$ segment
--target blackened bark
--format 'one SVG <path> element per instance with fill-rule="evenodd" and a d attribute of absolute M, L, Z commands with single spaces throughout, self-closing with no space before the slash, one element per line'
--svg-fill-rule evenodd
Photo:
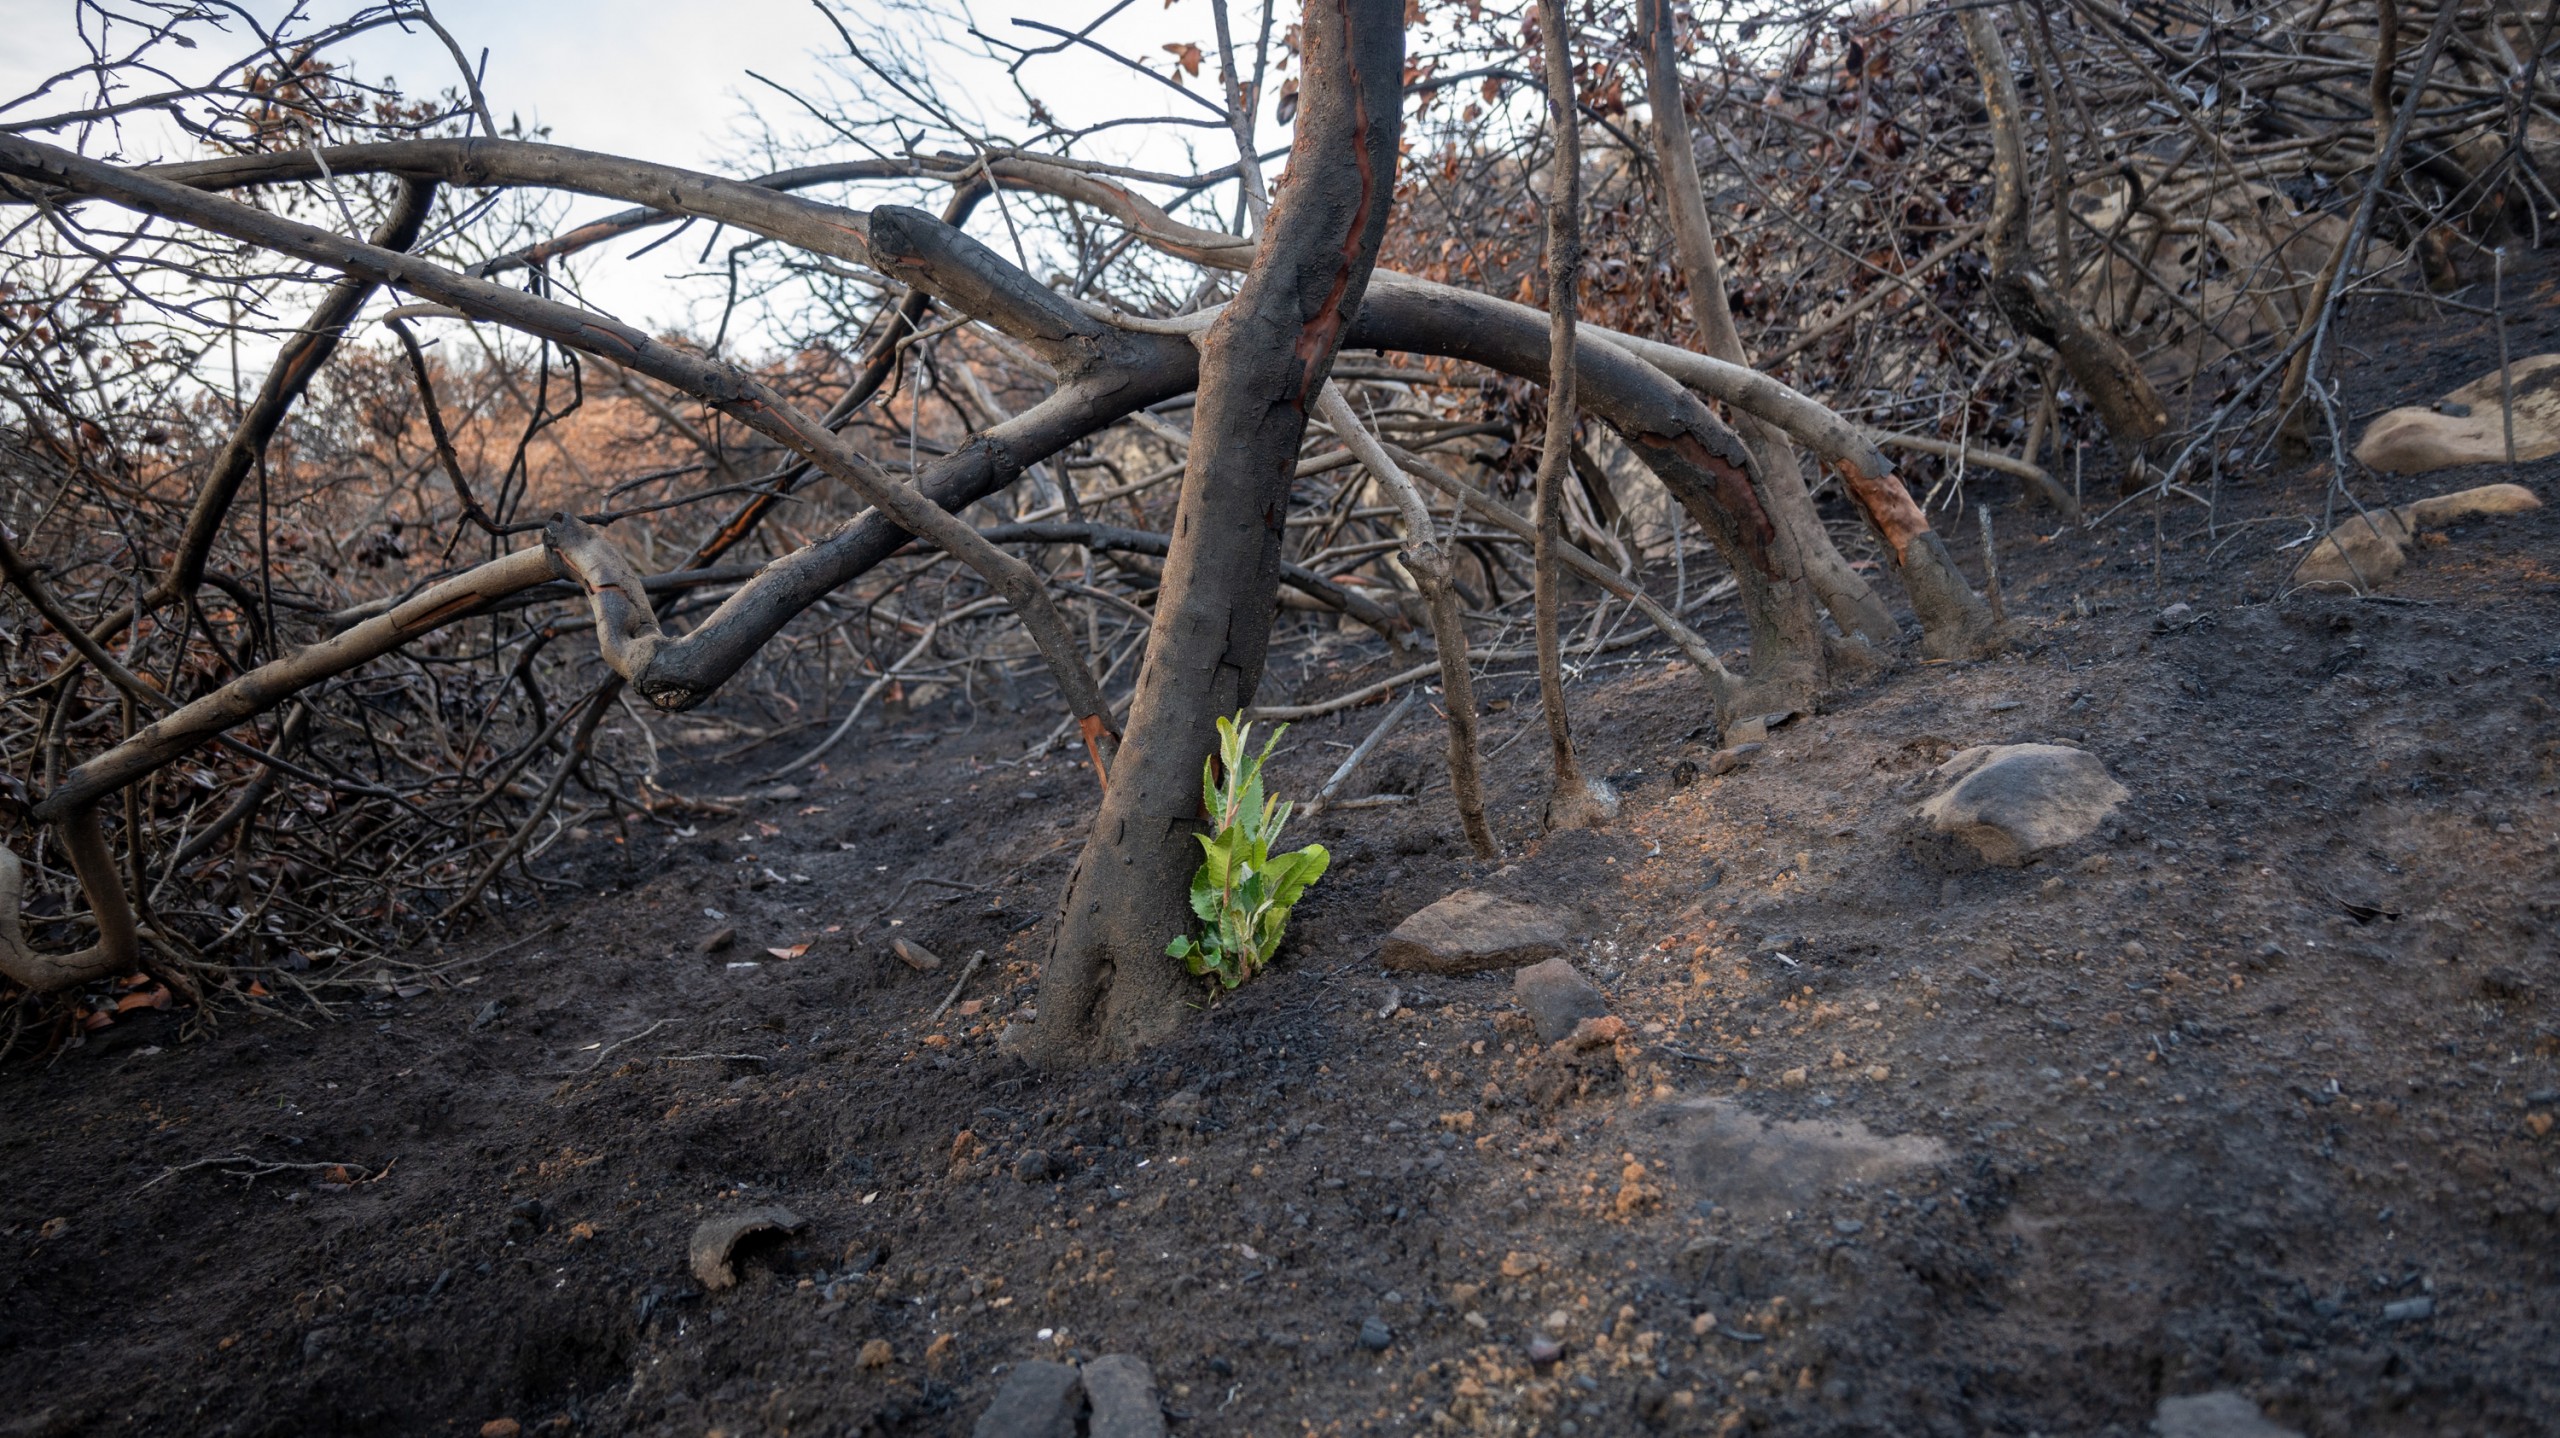
<path fill-rule="evenodd" d="M 1126 733 L 1089 843 L 1071 882 L 1025 1052 L 1045 1063 L 1069 1063 L 1132 1049 L 1175 1028 L 1197 984 L 1163 948 L 1193 924 L 1184 896 L 1198 853 L 1200 767 L 1215 745 L 1215 720 L 1248 705 L 1260 680 L 1277 589 L 1279 550 L 1298 445 L 1338 347 L 1360 304 L 1385 230 L 1397 168 L 1404 36 L 1402 0 L 1311 0 L 1302 25 L 1304 82 L 1290 165 L 1256 258 L 1236 298 L 1202 339 L 1201 380 L 1172 546 Z"/>

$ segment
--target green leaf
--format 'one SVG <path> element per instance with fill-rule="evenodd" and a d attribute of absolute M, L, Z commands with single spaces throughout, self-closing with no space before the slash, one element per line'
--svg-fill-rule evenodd
<path fill-rule="evenodd" d="M 1224 890 L 1228 885 L 1233 864 L 1233 851 L 1227 835 L 1223 834 L 1197 836 L 1204 852 L 1203 862 L 1194 879 L 1195 892 L 1204 885 L 1213 891 Z"/>
<path fill-rule="evenodd" d="M 1330 852 L 1320 845 L 1309 845 L 1272 861 L 1269 873 L 1274 876 L 1274 901 L 1281 906 L 1293 906 L 1306 889 L 1322 878 L 1330 864 Z"/>
<path fill-rule="evenodd" d="M 1279 725 L 1257 752 L 1250 750 L 1252 727 L 1239 716 L 1217 718 L 1218 751 L 1203 767 L 1202 802 L 1211 819 L 1212 832 L 1199 835 L 1203 857 L 1189 887 L 1189 904 L 1204 930 L 1197 940 L 1186 934 L 1167 945 L 1167 955 L 1181 959 L 1193 975 L 1213 976 L 1231 990 L 1268 965 L 1281 945 L 1288 915 L 1301 896 L 1329 868 L 1329 853 L 1313 845 L 1274 858 L 1270 851 L 1294 811 L 1294 804 L 1266 793 L 1261 772 L 1288 726 Z"/>

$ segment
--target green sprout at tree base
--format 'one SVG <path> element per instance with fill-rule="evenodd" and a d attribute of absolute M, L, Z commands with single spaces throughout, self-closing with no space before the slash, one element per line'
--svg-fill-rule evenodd
<path fill-rule="evenodd" d="M 1190 886 L 1190 906 L 1206 928 L 1202 938 L 1176 937 L 1165 952 L 1184 961 L 1192 974 L 1212 975 L 1231 990 L 1268 965 L 1280 945 L 1289 913 L 1299 898 L 1329 867 L 1329 853 L 1319 844 L 1274 857 L 1270 854 L 1294 806 L 1264 795 L 1260 771 L 1288 726 L 1282 724 L 1258 754 L 1246 754 L 1251 726 L 1220 717 L 1220 754 L 1203 764 L 1203 802 L 1215 830 L 1199 836 L 1205 857 Z"/>

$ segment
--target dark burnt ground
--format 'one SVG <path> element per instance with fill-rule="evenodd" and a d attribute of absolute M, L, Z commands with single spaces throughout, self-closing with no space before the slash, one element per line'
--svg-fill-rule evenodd
<path fill-rule="evenodd" d="M 2161 1395 L 2234 1387 L 2308 1434 L 2550 1431 L 2560 1295 L 2560 950 L 2560 509 L 2468 525 L 2415 559 L 2387 602 L 2279 594 L 2287 540 L 2323 507 L 2317 474 L 2229 483 L 2214 536 L 2191 505 L 2139 523 L 2047 535 L 2005 504 L 2003 567 L 2024 643 L 1996 663 L 1894 666 L 1785 728 L 1749 767 L 1674 790 L 1673 766 L 1705 757 L 1695 681 L 1646 648 L 1577 687 L 1591 763 L 1630 785 L 1615 832 L 1530 844 L 1543 763 L 1526 676 L 1495 682 L 1488 735 L 1515 871 L 1484 876 L 1456 849 L 1430 727 L 1408 727 L 1352 790 L 1422 787 L 1419 804 L 1335 813 L 1306 826 L 1338 854 L 1281 966 L 1139 1061 L 1072 1076 L 1028 1071 L 994 1041 L 1033 979 L 1090 791 L 1079 767 L 1016 762 L 1050 714 L 903 706 L 822 779 L 688 836 L 602 830 L 544 859 L 583 892 L 425 955 L 443 977 L 317 1012 L 227 1013 L 201 1038 L 154 1014 L 0 1078 L 0 1433 L 471 1433 L 504 1416 L 535 1432 L 964 1434 L 1010 1364 L 1034 1355 L 1135 1351 L 1154 1365 L 1180 1433 L 1720 1431 L 2139 1434 Z M 1500 979 L 1386 979 L 1372 947 L 1405 912 L 1478 878 L 1583 914 L 1582 960 L 1634 1031 L 1618 1051 L 1538 1057 Z M 2055 864 L 1947 873 L 1905 841 L 1916 779 L 1954 747 L 2027 737 L 2085 743 L 2134 794 L 2115 827 Z M 1772 1207 L 1694 1149 L 1696 1098 L 1938 1146 L 1918 1167 Z M 2443 392 L 2495 361 L 2485 327 L 2417 315 L 2363 327 L 2345 398 L 2357 411 Z M 701 1218 L 767 1202 L 809 1221 L 714 1297 L 687 1274 L 684 1241 Z M 1300 725 L 1275 778 L 1305 794 L 1380 709 Z M 1284 670 L 1271 689 L 1320 698 L 1388 670 L 1347 638 L 1332 669 Z M 2454 472 L 2380 486 L 2392 502 L 2505 476 Z M 973 949 L 989 964 L 942 1023 L 926 1020 Z M 250 1182 L 196 1162 L 231 1155 L 302 1165 Z M 928 976 L 888 955 L 891 932 L 950 957 Z M 1533 1331 L 1562 1339 L 1560 1363 L 1527 1360 Z M 1014 1177 L 1035 1148 L 1060 1177 Z"/>

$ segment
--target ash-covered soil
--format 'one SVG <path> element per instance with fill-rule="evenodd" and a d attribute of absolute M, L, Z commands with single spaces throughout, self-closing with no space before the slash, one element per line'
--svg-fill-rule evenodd
<path fill-rule="evenodd" d="M 534 1433 L 958 1434 L 1023 1359 L 1131 1352 L 1152 1363 L 1176 1432 L 2142 1434 L 2162 1397 L 2228 1389 L 2306 1435 L 2550 1432 L 2560 1405 L 2560 802 L 2560 508 L 2459 526 L 2375 600 L 2283 593 L 2283 569 L 2323 506 L 2318 470 L 2226 479 L 2213 531 L 2192 503 L 2118 517 L 2083 533 L 2004 502 L 2001 564 L 2019 645 L 1990 663 L 1894 661 L 1723 774 L 1712 770 L 1696 679 L 1652 647 L 1592 666 L 1573 690 L 1588 758 L 1629 796 L 1611 832 L 1537 838 L 1544 740 L 1525 673 L 1485 686 L 1505 868 L 1471 863 L 1455 837 L 1433 724 L 1409 722 L 1347 791 L 1421 790 L 1416 802 L 1336 811 L 1301 827 L 1337 855 L 1276 971 L 1203 1009 L 1183 1038 L 1127 1064 L 1068 1075 L 1027 1069 L 996 1041 L 1024 1006 L 1093 793 L 1084 768 L 1020 756 L 1055 718 L 941 698 L 860 733 L 825 775 L 690 833 L 602 827 L 544 857 L 579 892 L 464 935 L 334 1009 L 140 1015 L 0 1078 L 0 1433 L 470 1434 L 501 1418 Z M 2101 834 L 2027 869 L 1964 868 L 1910 831 L 1929 768 L 1965 745 L 2060 741 L 2094 752 L 2133 796 Z M 1541 1051 L 1501 976 L 1384 975 L 1375 947 L 1412 910 L 1471 883 L 1571 914 L 1574 956 L 1630 1030 L 1614 1048 Z M 2344 396 L 2357 411 L 2431 397 L 2496 363 L 2486 328 L 2420 315 L 2366 327 Z M 778 1203 L 806 1226 L 745 1255 L 739 1287 L 706 1294 L 684 1251 L 703 1218 Z M 1273 778 L 1305 795 L 1384 711 L 1374 705 L 1295 727 Z M 1274 674 L 1266 699 L 1319 699 L 1393 670 L 1349 637 Z M 2506 478 L 2501 466 L 2382 483 L 2388 502 Z M 923 974 L 890 953 L 897 936 L 947 958 Z M 940 1020 L 930 1017 L 976 950 L 987 961 Z M 753 763 L 691 775 L 692 791 L 719 794 Z M 1979 575 L 1971 517 L 1941 523 Z M 2549 501 L 2557 464 L 2518 474 Z"/>

